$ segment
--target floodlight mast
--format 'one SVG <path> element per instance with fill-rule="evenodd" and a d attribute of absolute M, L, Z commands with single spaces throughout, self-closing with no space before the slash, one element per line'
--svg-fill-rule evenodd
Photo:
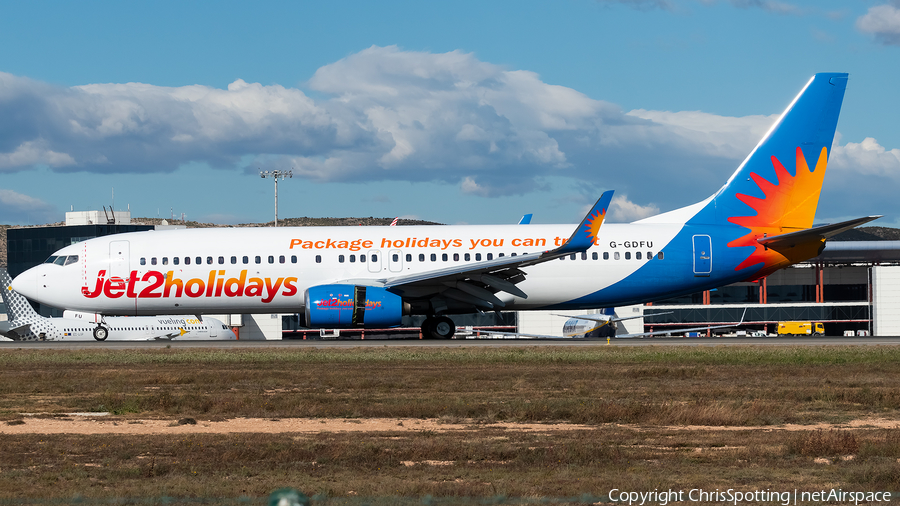
<path fill-rule="evenodd" d="M 259 173 L 261 178 L 273 177 L 275 184 L 275 191 L 274 195 L 275 203 L 275 218 L 274 227 L 278 226 L 278 179 L 292 178 L 292 169 L 287 171 L 281 170 L 264 171 L 260 170 Z"/>

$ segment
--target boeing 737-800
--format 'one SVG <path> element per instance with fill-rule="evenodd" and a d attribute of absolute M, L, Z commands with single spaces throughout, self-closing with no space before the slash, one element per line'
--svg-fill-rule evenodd
<path fill-rule="evenodd" d="M 50 318 L 39 315 L 22 295 L 15 292 L 10 286 L 11 280 L 5 268 L 0 270 L 0 291 L 10 321 L 0 322 L 0 335 L 15 341 L 107 341 L 115 341 L 166 340 L 236 340 L 235 332 L 220 321 L 210 317 L 199 318 L 195 316 L 117 317 L 102 317 L 66 311 L 62 318 Z"/>
<path fill-rule="evenodd" d="M 487 310 L 586 309 L 642 303 L 760 278 L 786 266 L 818 256 L 828 237 L 876 218 L 871 216 L 837 224 L 812 227 L 847 80 L 847 73 L 815 74 L 720 190 L 701 202 L 629 224 L 602 225 L 613 192 L 606 191 L 578 226 L 562 225 L 243 228 L 136 232 L 92 239 L 60 249 L 44 263 L 19 275 L 12 284 L 16 291 L 50 306 L 109 315 L 300 312 L 309 328 L 381 328 L 399 325 L 403 314 L 425 315 L 424 335 L 445 339 L 455 334 L 454 324 L 446 315 Z"/>

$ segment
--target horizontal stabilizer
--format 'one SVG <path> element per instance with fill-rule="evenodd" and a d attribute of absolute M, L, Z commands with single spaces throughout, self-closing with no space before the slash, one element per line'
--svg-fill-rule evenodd
<path fill-rule="evenodd" d="M 757 239 L 760 244 L 777 251 L 784 249 L 796 247 L 798 245 L 815 242 L 821 242 L 838 234 L 879 218 L 882 216 L 880 215 L 859 218 L 839 223 L 817 226 L 809 229 Z"/>

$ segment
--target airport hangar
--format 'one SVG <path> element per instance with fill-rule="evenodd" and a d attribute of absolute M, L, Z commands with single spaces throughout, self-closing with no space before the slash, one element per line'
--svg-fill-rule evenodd
<path fill-rule="evenodd" d="M 744 330 L 764 330 L 774 335 L 778 321 L 815 321 L 825 323 L 826 335 L 841 335 L 848 331 L 862 331 L 878 336 L 900 335 L 900 240 L 870 240 L 880 238 L 861 229 L 848 231 L 827 242 L 824 252 L 814 259 L 779 271 L 756 282 L 735 283 L 721 288 L 641 305 L 616 308 L 618 317 L 639 317 L 620 323 L 619 333 L 666 330 L 677 333 L 678 329 L 706 324 L 738 322 L 746 309 Z M 182 228 L 184 225 L 144 225 L 131 222 L 130 212 L 119 211 L 112 217 L 98 211 L 66 212 L 66 226 L 11 228 L 7 230 L 7 256 L 10 275 L 14 276 L 43 261 L 55 251 L 65 246 L 94 237 L 119 233 L 167 228 Z M 297 314 L 253 314 L 211 315 L 234 327 L 240 337 L 247 339 L 316 338 L 324 336 L 352 338 L 397 337 L 416 337 L 421 317 L 406 317 L 400 329 L 342 330 L 338 333 L 301 328 Z M 583 314 L 597 311 L 529 311 L 514 313 L 508 312 L 452 316 L 461 335 L 482 328 L 545 335 L 560 335 L 565 317 L 558 314 Z M 62 316 L 62 310 L 38 305 L 36 309 L 44 316 Z M 0 319 L 6 319 L 4 307 Z"/>

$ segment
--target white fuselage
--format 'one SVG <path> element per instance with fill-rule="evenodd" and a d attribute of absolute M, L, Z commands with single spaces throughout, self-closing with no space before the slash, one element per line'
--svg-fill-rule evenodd
<path fill-rule="evenodd" d="M 137 232 L 88 240 L 59 250 L 54 256 L 77 256 L 77 262 L 44 263 L 15 278 L 14 288 L 28 297 L 50 305 L 74 310 L 121 315 L 296 312 L 302 307 L 304 290 L 312 286 L 339 283 L 377 285 L 385 279 L 455 266 L 468 267 L 488 259 L 550 250 L 565 242 L 575 225 L 517 225 L 499 226 L 320 227 L 199 229 Z M 693 280 L 691 252 L 669 247 L 661 259 L 659 254 L 683 228 L 684 224 L 640 223 L 623 225 L 605 224 L 595 244 L 584 253 L 524 268 L 527 277 L 517 285 L 528 295 L 527 299 L 502 292 L 497 294 L 507 309 L 533 309 L 547 307 L 596 308 L 603 300 L 576 301 L 628 278 L 650 262 L 666 263 L 663 276 L 640 281 L 637 291 L 656 295 L 696 289 L 683 282 Z M 643 296 L 637 292 L 628 299 Z"/>

